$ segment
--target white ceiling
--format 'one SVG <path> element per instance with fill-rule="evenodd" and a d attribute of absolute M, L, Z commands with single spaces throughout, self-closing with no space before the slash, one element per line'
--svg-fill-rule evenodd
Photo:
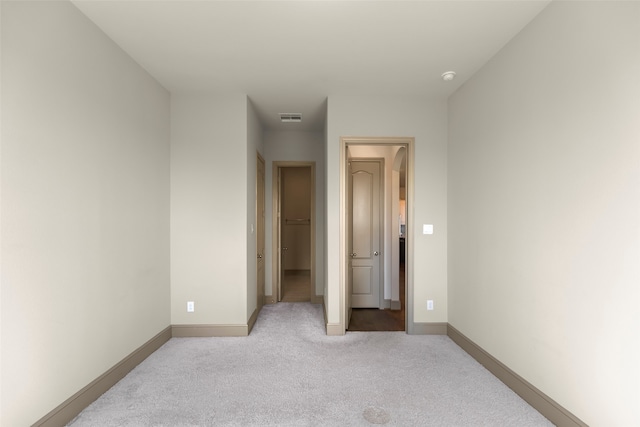
<path fill-rule="evenodd" d="M 74 4 L 166 88 L 173 93 L 246 93 L 253 102 L 266 129 L 320 130 L 324 125 L 325 99 L 331 95 L 389 95 L 446 98 L 510 40 L 548 4 L 549 0 L 456 1 L 352 1 L 243 1 L 75 0 Z M 281 113 L 303 113 L 303 123 L 280 124 L 277 116 Z M 439 76 L 450 69 L 457 72 L 454 82 L 444 83 Z"/>

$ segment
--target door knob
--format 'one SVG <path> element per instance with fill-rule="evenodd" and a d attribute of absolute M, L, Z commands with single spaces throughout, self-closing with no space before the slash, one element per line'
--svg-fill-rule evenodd
<path fill-rule="evenodd" d="M 378 256 L 379 254 L 378 250 L 377 252 L 376 250 L 374 253 L 375 256 Z"/>
<path fill-rule="evenodd" d="M 286 247 L 282 247 L 282 251 L 285 251 L 289 249 Z"/>
<path fill-rule="evenodd" d="M 262 254 L 258 254 L 257 257 L 258 259 L 262 259 L 263 257 L 263 255 Z"/>
<path fill-rule="evenodd" d="M 354 257 L 358 254 L 354 253 L 351 253 L 350 256 L 352 257 Z"/>

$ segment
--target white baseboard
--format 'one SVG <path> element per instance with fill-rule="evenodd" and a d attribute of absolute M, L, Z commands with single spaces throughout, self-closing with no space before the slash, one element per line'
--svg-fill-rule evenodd
<path fill-rule="evenodd" d="M 247 335 L 249 335 L 255 324 L 258 316 L 259 314 L 259 310 L 257 307 L 252 314 L 248 322 L 247 329 Z"/>
<path fill-rule="evenodd" d="M 324 296 L 322 295 L 315 295 L 311 296 L 310 300 L 312 304 L 322 304 L 324 301 Z M 276 304 L 275 297 L 272 295 L 265 295 L 264 298 L 264 303 L 265 305 L 272 304 Z"/>
<path fill-rule="evenodd" d="M 414 322 L 412 326 L 407 332 L 413 335 L 447 335 L 447 322 L 430 322 L 426 323 Z"/>
<path fill-rule="evenodd" d="M 328 323 L 326 325 L 326 330 L 327 336 L 338 336 L 345 335 L 345 332 L 343 328 L 342 328 L 340 324 Z"/>
<path fill-rule="evenodd" d="M 248 336 L 249 332 L 249 325 L 245 324 L 233 325 L 204 325 L 196 324 L 190 325 L 172 325 L 172 337 L 235 337 Z"/>

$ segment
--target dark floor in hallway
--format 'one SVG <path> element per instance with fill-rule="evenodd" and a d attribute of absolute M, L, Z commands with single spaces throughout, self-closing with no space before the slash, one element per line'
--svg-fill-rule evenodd
<path fill-rule="evenodd" d="M 400 294 L 401 310 L 395 310 L 372 308 L 353 308 L 352 313 L 351 320 L 349 324 L 348 331 L 405 331 L 405 266 L 401 263 L 400 270 Z"/>

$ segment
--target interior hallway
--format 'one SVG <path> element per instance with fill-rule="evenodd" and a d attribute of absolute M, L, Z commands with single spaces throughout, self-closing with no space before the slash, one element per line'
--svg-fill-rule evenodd
<path fill-rule="evenodd" d="M 401 309 L 397 310 L 370 308 L 354 308 L 348 330 L 351 331 L 405 331 L 405 267 L 403 263 L 400 266 L 400 295 Z M 281 302 L 310 302 L 310 290 L 311 283 L 309 270 L 286 270 L 283 277 Z"/>

